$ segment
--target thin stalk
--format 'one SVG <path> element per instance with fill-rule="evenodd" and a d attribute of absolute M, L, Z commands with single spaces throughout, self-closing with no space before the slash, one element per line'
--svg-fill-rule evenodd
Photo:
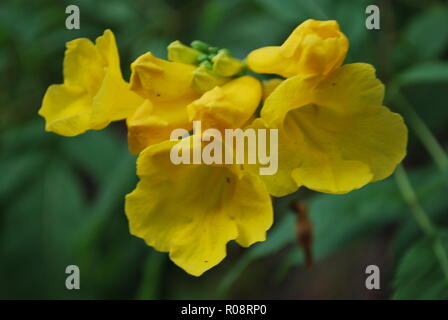
<path fill-rule="evenodd" d="M 417 223 L 425 235 L 433 241 L 433 250 L 444 275 L 446 281 L 448 282 L 448 257 L 441 241 L 436 235 L 435 229 L 428 215 L 423 208 L 418 200 L 416 193 L 411 184 L 405 170 L 401 164 L 397 168 L 394 176 L 395 176 L 397 184 L 405 200 L 410 208 Z"/>
<path fill-rule="evenodd" d="M 448 257 L 442 243 L 437 239 L 434 244 L 433 250 L 437 258 L 438 259 L 443 272 L 446 280 L 448 283 Z"/>
<path fill-rule="evenodd" d="M 433 160 L 442 172 L 447 173 L 448 171 L 448 156 L 443 148 L 434 136 L 428 127 L 418 114 L 410 104 L 397 86 L 393 86 L 393 91 L 392 100 L 398 102 L 399 106 L 403 111 L 406 115 L 410 125 L 411 125 L 415 133 L 420 140 L 431 156 Z"/>
<path fill-rule="evenodd" d="M 416 193 L 413 188 L 409 180 L 406 172 L 401 163 L 397 168 L 394 176 L 396 180 L 398 186 L 402 194 L 404 199 L 410 208 L 413 215 L 417 223 L 424 233 L 426 235 L 430 237 L 434 236 L 434 229 L 432 224 L 428 216 L 418 200 Z"/>

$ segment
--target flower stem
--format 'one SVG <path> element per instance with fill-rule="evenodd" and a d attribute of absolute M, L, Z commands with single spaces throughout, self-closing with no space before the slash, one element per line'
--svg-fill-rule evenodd
<path fill-rule="evenodd" d="M 448 157 L 445 151 L 424 122 L 407 100 L 405 96 L 401 92 L 398 86 L 393 86 L 393 100 L 399 104 L 398 106 L 401 108 L 406 115 L 408 120 L 414 131 L 425 147 L 430 154 L 436 164 L 442 172 L 447 173 L 448 171 Z"/>
<path fill-rule="evenodd" d="M 395 174 L 396 181 L 405 201 L 406 201 L 412 212 L 416 221 L 424 233 L 426 235 L 430 237 L 434 236 L 434 229 L 432 224 L 428 216 L 419 202 L 416 194 L 409 180 L 406 172 L 401 163 L 397 168 Z"/>
<path fill-rule="evenodd" d="M 442 270 L 446 280 L 448 283 L 448 257 L 441 241 L 437 239 L 434 244 L 434 245 L 433 249 L 436 256 L 439 261 Z"/>
<path fill-rule="evenodd" d="M 423 208 L 418 200 L 416 193 L 411 184 L 405 170 L 401 164 L 397 168 L 394 176 L 395 176 L 397 184 L 404 198 L 411 210 L 417 223 L 425 235 L 433 241 L 433 251 L 438 261 L 446 281 L 448 282 L 448 256 L 439 238 L 436 234 L 435 229 L 428 215 Z"/>

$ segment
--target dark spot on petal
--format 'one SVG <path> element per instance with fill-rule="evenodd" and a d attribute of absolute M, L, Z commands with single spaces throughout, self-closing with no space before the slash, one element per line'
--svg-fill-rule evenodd
<path fill-rule="evenodd" d="M 158 93 L 157 95 L 156 93 L 157 97 L 160 97 L 162 95 Z"/>
<path fill-rule="evenodd" d="M 330 85 L 335 86 L 337 84 L 334 82 Z"/>
<path fill-rule="evenodd" d="M 228 177 L 226 177 L 226 182 L 229 183 L 230 183 L 230 178 Z"/>

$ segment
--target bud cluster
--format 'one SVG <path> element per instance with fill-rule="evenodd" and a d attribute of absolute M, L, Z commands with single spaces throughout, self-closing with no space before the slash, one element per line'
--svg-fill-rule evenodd
<path fill-rule="evenodd" d="M 198 66 L 193 75 L 192 87 L 199 92 L 203 93 L 217 86 L 223 85 L 234 77 L 241 75 L 245 71 L 246 67 L 244 63 L 238 59 L 232 56 L 228 49 L 215 47 L 209 45 L 201 41 L 195 40 L 188 46 L 178 41 L 174 41 L 167 47 L 169 60 L 176 62 Z"/>

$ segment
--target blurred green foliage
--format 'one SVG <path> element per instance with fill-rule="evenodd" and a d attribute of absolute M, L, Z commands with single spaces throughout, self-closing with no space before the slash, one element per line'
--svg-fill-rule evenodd
<path fill-rule="evenodd" d="M 375 1 L 381 11 L 381 30 L 367 30 L 364 25 L 366 6 L 374 2 L 363 0 L 216 0 L 86 1 L 17 0 L 0 2 L 0 171 L 0 298 L 102 299 L 107 298 L 170 299 L 221 298 L 308 298 L 316 289 L 318 298 L 381 298 L 412 299 L 425 298 L 448 299 L 447 243 L 448 207 L 448 169 L 443 148 L 448 134 L 448 110 L 446 101 L 448 85 L 448 5 L 442 1 Z M 350 40 L 350 52 L 347 62 L 371 62 L 388 89 L 387 105 L 396 111 L 402 111 L 410 125 L 409 153 L 404 163 L 415 195 L 406 197 L 394 176 L 346 195 L 315 194 L 305 190 L 275 201 L 276 223 L 268 235 L 268 241 L 244 250 L 231 243 L 226 261 L 199 278 L 189 276 L 169 262 L 165 254 L 159 253 L 129 234 L 123 208 L 125 195 L 135 187 L 135 158 L 128 153 L 123 126 L 117 123 L 106 130 L 90 132 L 74 138 L 65 138 L 44 132 L 44 121 L 36 115 L 47 85 L 60 82 L 65 42 L 78 37 L 96 38 L 108 27 L 116 33 L 124 74 L 129 77 L 129 63 L 148 50 L 165 58 L 165 47 L 172 41 L 178 39 L 187 43 L 198 38 L 219 47 L 226 47 L 241 59 L 251 50 L 262 46 L 280 44 L 295 26 L 307 18 L 337 20 Z M 303 257 L 296 241 L 294 215 L 288 204 L 298 199 L 307 205 L 314 228 L 314 253 L 319 273 L 313 275 L 303 268 Z M 365 256 L 384 271 L 380 294 L 365 294 L 364 280 Z M 71 264 L 79 265 L 81 272 L 81 290 L 65 290 L 65 267 Z M 81 13 L 81 30 L 66 30 L 65 6 L 77 3 Z M 436 230 L 434 235 L 425 235 L 412 216 L 417 206 L 430 218 Z M 386 253 L 378 259 L 370 258 L 368 249 L 372 245 L 382 246 Z M 348 287 L 346 279 L 354 268 L 361 274 L 361 281 Z M 361 254 L 356 254 L 354 244 L 362 246 Z M 348 263 L 344 250 L 351 252 Z"/>

